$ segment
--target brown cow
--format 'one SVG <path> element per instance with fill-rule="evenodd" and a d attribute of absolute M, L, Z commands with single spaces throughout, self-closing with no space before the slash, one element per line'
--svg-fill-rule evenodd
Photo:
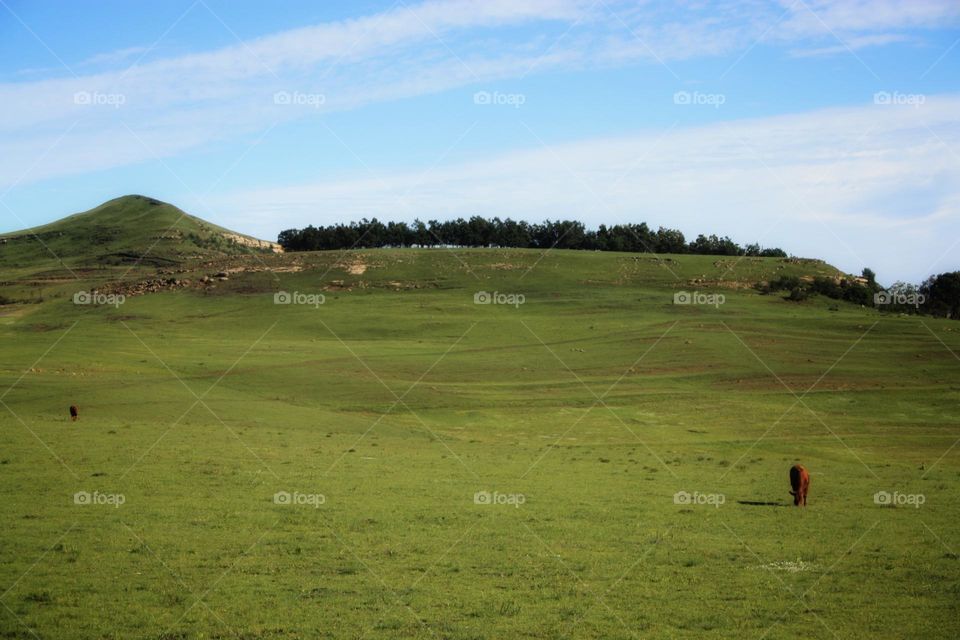
<path fill-rule="evenodd" d="M 809 473 L 803 465 L 797 464 L 790 469 L 789 475 L 791 487 L 790 494 L 794 496 L 794 506 L 806 506 L 807 502 L 807 497 L 810 481 Z"/>
<path fill-rule="evenodd" d="M 71 405 L 69 408 L 69 412 L 72 420 L 74 422 L 78 420 L 79 412 L 79 408 L 75 405 Z"/>

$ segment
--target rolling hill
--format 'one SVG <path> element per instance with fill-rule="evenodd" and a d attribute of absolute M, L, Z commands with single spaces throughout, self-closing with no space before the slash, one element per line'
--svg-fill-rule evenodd
<path fill-rule="evenodd" d="M 465 640 L 531 638 L 956 638 L 960 564 L 955 542 L 960 492 L 957 360 L 960 336 L 950 320 L 891 314 L 819 297 L 795 303 L 752 287 L 780 275 L 840 277 L 838 270 L 818 260 L 573 251 L 408 249 L 276 254 L 213 249 L 190 240 L 206 224 L 191 218 L 157 255 L 173 262 L 130 266 L 101 259 L 154 242 L 149 200 L 125 200 L 123 206 L 42 227 L 51 239 L 109 236 L 103 243 L 79 246 L 61 264 L 21 252 L 16 270 L 0 263 L 0 324 L 0 528 L 1 636 L 15 638 L 447 638 Z M 812 475 L 808 508 L 791 507 L 787 471 L 802 461 Z M 125 295 L 103 303 L 76 303 L 75 293 L 93 288 Z M 80 421 L 69 421 L 69 405 L 80 407 Z M 102 232 L 108 213 L 119 232 Z"/>
<path fill-rule="evenodd" d="M 343 271 L 339 286 L 378 286 L 384 282 L 403 282 L 402 286 L 416 287 L 419 280 L 428 280 L 433 287 L 446 278 L 445 286 L 460 285 L 483 273 L 523 273 L 540 265 L 545 256 L 562 256 L 583 281 L 661 284 L 672 288 L 685 287 L 740 289 L 783 275 L 811 279 L 816 276 L 840 278 L 845 275 L 822 261 L 811 259 L 612 253 L 602 256 L 584 252 L 499 249 L 369 251 L 374 263 L 387 263 L 391 272 L 383 282 L 372 281 L 362 270 L 337 268 L 363 251 L 283 253 L 279 245 L 233 232 L 191 215 L 170 204 L 140 194 L 115 198 L 89 211 L 70 216 L 49 224 L 0 236 L 0 270 L 4 275 L 0 291 L 7 301 L 35 301 L 69 294 L 79 284 L 93 288 L 110 287 L 126 289 L 170 275 L 198 286 L 203 277 L 265 272 L 319 272 L 325 275 Z M 445 266 L 451 261 L 459 266 Z"/>
<path fill-rule="evenodd" d="M 141 195 L 128 195 L 111 200 L 91 210 L 73 215 L 46 225 L 0 236 L 0 268 L 9 269 L 43 266 L 54 267 L 59 264 L 79 268 L 141 264 L 157 266 L 170 266 L 194 259 L 212 256 L 246 254 L 255 251 L 268 253 L 279 249 L 278 245 L 233 232 L 188 214 L 173 205 Z"/>

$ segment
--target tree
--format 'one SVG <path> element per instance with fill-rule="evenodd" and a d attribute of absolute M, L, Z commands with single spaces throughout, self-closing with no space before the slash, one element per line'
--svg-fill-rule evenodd
<path fill-rule="evenodd" d="M 925 298 L 924 304 L 928 312 L 933 315 L 949 318 L 960 318 L 960 271 L 946 273 L 928 278 L 920 287 L 920 292 Z"/>
<path fill-rule="evenodd" d="M 660 226 L 656 234 L 655 246 L 657 253 L 666 253 L 681 254 L 686 253 L 687 247 L 683 233 L 678 230 L 668 229 Z"/>
<path fill-rule="evenodd" d="M 767 249 L 763 249 L 760 253 L 760 257 L 770 257 L 787 258 L 788 254 L 783 250 L 779 248 L 769 248 Z"/>

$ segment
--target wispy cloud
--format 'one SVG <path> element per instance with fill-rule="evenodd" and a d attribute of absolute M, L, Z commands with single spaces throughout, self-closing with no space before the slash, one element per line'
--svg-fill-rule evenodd
<path fill-rule="evenodd" d="M 790 16 L 782 22 L 779 32 L 785 38 L 843 35 L 889 33 L 915 28 L 940 28 L 960 20 L 960 4 L 947 0 L 780 0 L 781 5 L 789 10 Z"/>
<path fill-rule="evenodd" d="M 170 157 L 200 146 L 261 131 L 276 124 L 367 104 L 444 91 L 462 86 L 559 69 L 646 62 L 655 64 L 745 50 L 759 38 L 822 54 L 893 42 L 902 28 L 939 26 L 957 20 L 958 4 L 928 0 L 907 3 L 878 0 L 688 3 L 569 0 L 493 0 L 482 2 L 433 0 L 415 5 L 401 4 L 375 15 L 293 29 L 206 52 L 140 62 L 127 69 L 122 64 L 144 53 L 143 46 L 105 53 L 71 66 L 77 77 L 61 69 L 60 76 L 35 81 L 0 84 L 0 187 L 20 178 L 22 166 L 70 127 L 72 131 L 52 158 L 26 177 L 27 182 L 139 163 L 155 155 Z M 300 103 L 276 104 L 277 91 L 306 96 Z M 83 73 L 93 63 L 105 70 Z M 207 11 L 201 2 L 192 10 Z"/>
<path fill-rule="evenodd" d="M 791 49 L 791 54 L 796 57 L 807 57 L 841 55 L 849 51 L 857 51 L 869 47 L 874 47 L 909 41 L 910 37 L 903 34 L 880 34 L 874 35 L 860 36 L 849 38 L 840 43 L 832 45 L 805 49 Z"/>
<path fill-rule="evenodd" d="M 135 47 L 129 47 L 113 51 L 96 54 L 86 59 L 79 62 L 77 66 L 86 67 L 84 66 L 116 65 L 125 62 L 131 61 L 149 50 L 149 47 L 143 46 L 137 46 Z"/>

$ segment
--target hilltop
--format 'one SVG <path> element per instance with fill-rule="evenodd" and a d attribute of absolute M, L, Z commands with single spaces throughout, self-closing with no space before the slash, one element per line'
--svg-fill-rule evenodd
<path fill-rule="evenodd" d="M 34 302 L 69 297 L 80 288 L 135 295 L 185 288 L 222 293 L 237 292 L 266 292 L 297 285 L 331 291 L 380 288 L 402 290 L 430 287 L 477 289 L 490 280 L 515 279 L 517 289 L 550 291 L 563 286 L 610 286 L 624 288 L 744 290 L 784 276 L 809 281 L 819 277 L 838 281 L 848 276 L 820 260 L 777 257 L 692 255 L 528 249 L 375 249 L 283 253 L 279 245 L 239 234 L 191 215 L 170 204 L 140 194 L 113 199 L 89 211 L 45 225 L 0 237 L 0 302 Z"/>
<path fill-rule="evenodd" d="M 91 210 L 73 215 L 49 224 L 0 236 L 0 268 L 9 269 L 62 265 L 79 268 L 141 264 L 157 266 L 172 266 L 192 259 L 216 256 L 279 251 L 278 245 L 228 230 L 191 215 L 170 204 L 143 195 L 128 195 L 110 200 Z"/>

